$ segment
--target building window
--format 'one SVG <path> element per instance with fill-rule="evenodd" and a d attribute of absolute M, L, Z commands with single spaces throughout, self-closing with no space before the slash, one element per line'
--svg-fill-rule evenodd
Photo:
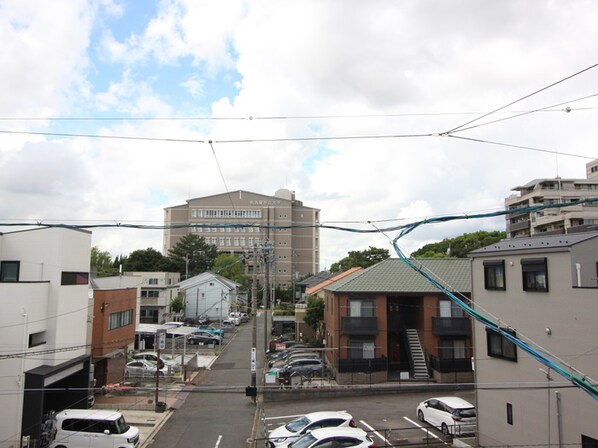
<path fill-rule="evenodd" d="M 46 344 L 46 333 L 47 332 L 43 331 L 37 333 L 29 334 L 29 344 L 28 346 L 29 348 L 37 346 Z"/>
<path fill-rule="evenodd" d="M 366 338 L 350 338 L 348 349 L 349 359 L 375 359 L 375 340 L 372 338 L 364 339 Z"/>
<path fill-rule="evenodd" d="M 442 339 L 439 341 L 438 352 L 438 357 L 441 359 L 464 359 L 469 357 L 465 355 L 467 354 L 466 346 L 466 341 L 463 339 Z"/>
<path fill-rule="evenodd" d="M 465 317 L 465 311 L 461 308 L 455 303 L 450 300 L 439 300 L 439 317 L 450 318 L 456 318 Z"/>
<path fill-rule="evenodd" d="M 506 290 L 505 281 L 505 277 L 504 260 L 494 260 L 490 261 L 483 261 L 484 271 L 484 275 L 485 289 L 490 290 Z"/>
<path fill-rule="evenodd" d="M 0 281 L 5 282 L 15 282 L 19 281 L 20 265 L 20 261 L 0 261 Z"/>
<path fill-rule="evenodd" d="M 141 293 L 141 297 L 156 298 L 158 298 L 160 293 L 160 291 L 158 290 L 142 290 Z"/>
<path fill-rule="evenodd" d="M 533 259 L 521 259 L 523 282 L 523 290 L 528 291 L 548 292 L 548 283 L 547 262 L 547 258 L 537 258 Z"/>
<path fill-rule="evenodd" d="M 158 283 L 158 279 L 156 278 L 152 278 L 148 279 L 148 284 L 151 285 L 157 285 Z"/>
<path fill-rule="evenodd" d="M 506 404 L 507 418 L 507 422 L 509 425 L 513 425 L 513 411 L 511 402 Z"/>
<path fill-rule="evenodd" d="M 349 317 L 375 317 L 374 304 L 372 300 L 364 299 L 360 299 L 356 300 L 349 300 Z"/>
<path fill-rule="evenodd" d="M 517 362 L 517 353 L 515 344 L 507 339 L 499 333 L 489 328 L 486 329 L 487 337 L 487 344 L 488 356 L 507 360 Z M 515 336 L 515 332 L 508 329 L 501 329 L 504 331 Z"/>
<path fill-rule="evenodd" d="M 131 325 L 133 320 L 133 310 L 131 309 L 129 310 L 117 312 L 110 314 L 109 319 L 109 330 L 112 330 L 126 326 Z"/>
<path fill-rule="evenodd" d="M 593 438 L 582 434 L 581 437 L 581 448 L 598 448 L 598 439 Z"/>
<path fill-rule="evenodd" d="M 191 216 L 192 218 L 196 218 L 197 216 L 197 211 L 196 209 L 192 209 L 191 212 Z"/>
<path fill-rule="evenodd" d="M 61 285 L 88 285 L 89 279 L 89 272 L 62 272 Z"/>

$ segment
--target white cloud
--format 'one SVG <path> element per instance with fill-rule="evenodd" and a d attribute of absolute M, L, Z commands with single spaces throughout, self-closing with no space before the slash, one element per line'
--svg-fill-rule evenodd
<path fill-rule="evenodd" d="M 158 2 L 157 15 L 147 17 L 141 31 L 113 29 L 103 15 L 127 22 L 128 2 L 103 1 L 97 10 L 85 1 L 67 1 L 60 8 L 61 14 L 37 2 L 9 1 L 0 5 L 0 55 L 6 63 L 0 75 L 0 116 L 49 116 L 75 110 L 88 117 L 96 114 L 156 117 L 210 114 L 217 117 L 255 117 L 251 120 L 188 121 L 139 121 L 72 124 L 67 129 L 84 133 L 164 138 L 160 141 L 78 139 L 44 142 L 42 137 L 2 137 L 0 169 L 11 174 L 0 182 L 5 217 L 36 211 L 30 216 L 161 223 L 163 207 L 180 204 L 186 199 L 225 191 L 218 167 L 219 162 L 228 188 L 272 194 L 280 187 L 292 188 L 305 205 L 322 209 L 322 220 L 367 226 L 367 222 L 401 223 L 427 216 L 501 209 L 511 188 L 537 177 L 583 177 L 586 159 L 555 155 L 439 136 L 311 141 L 282 141 L 293 137 L 439 134 L 592 64 L 598 38 L 598 11 L 591 3 L 575 0 L 567 3 L 463 0 L 448 3 L 429 1 L 220 1 L 167 0 Z M 458 133 L 466 137 L 598 157 L 594 107 L 596 99 L 570 104 L 585 110 L 542 112 Z M 329 266 L 351 250 L 391 246 L 386 236 L 322 230 L 322 266 Z M 598 70 L 592 70 L 513 106 L 510 110 L 529 110 L 594 93 Z M 426 243 L 480 229 L 504 228 L 504 219 L 421 226 L 399 242 L 409 253 Z M 115 254 L 151 246 L 162 249 L 161 232 L 94 230 L 94 242 Z M 323 118 L 264 120 L 263 116 L 316 116 Z M 10 123 L 11 129 L 40 128 L 30 123 Z M 276 142 L 226 143 L 222 141 L 280 139 Z M 44 129 L 62 130 L 66 124 L 47 122 Z M 358 115 L 353 118 L 324 118 L 330 115 Z M 190 139 L 198 143 L 176 143 L 170 139 Z M 202 142 L 212 138 L 214 149 Z"/>

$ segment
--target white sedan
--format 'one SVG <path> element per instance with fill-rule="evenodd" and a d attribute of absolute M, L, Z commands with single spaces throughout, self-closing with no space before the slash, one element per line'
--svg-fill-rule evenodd
<path fill-rule="evenodd" d="M 337 447 L 372 448 L 376 448 L 373 441 L 364 430 L 358 428 L 342 427 L 336 428 L 324 428 L 314 430 L 304 435 L 291 444 L 286 446 L 293 448 L 314 448 Z"/>
<path fill-rule="evenodd" d="M 125 369 L 126 376 L 131 377 L 151 377 L 156 375 L 157 368 L 156 364 L 151 362 L 144 359 L 137 359 L 127 363 Z M 159 369 L 159 375 L 162 376 L 166 375 L 168 372 L 168 368 L 169 367 L 165 366 L 161 369 Z"/>
<path fill-rule="evenodd" d="M 343 411 L 323 411 L 307 414 L 297 418 L 288 423 L 273 430 L 268 437 L 268 445 L 270 448 L 285 447 L 302 436 L 310 431 L 321 428 L 340 427 L 356 427 L 351 414 Z"/>

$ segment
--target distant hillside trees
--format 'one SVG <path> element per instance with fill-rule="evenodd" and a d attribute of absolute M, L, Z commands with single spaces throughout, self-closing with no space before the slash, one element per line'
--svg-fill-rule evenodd
<path fill-rule="evenodd" d="M 461 258 L 465 258 L 470 251 L 490 245 L 506 238 L 506 232 L 500 231 L 477 231 L 479 232 L 467 233 L 458 237 L 445 239 L 440 242 L 428 244 L 419 249 L 411 254 L 412 257 L 419 258 L 443 258 L 448 257 Z"/>

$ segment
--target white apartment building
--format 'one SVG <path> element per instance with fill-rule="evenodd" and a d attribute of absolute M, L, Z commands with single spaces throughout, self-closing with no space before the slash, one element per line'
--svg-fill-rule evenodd
<path fill-rule="evenodd" d="M 177 243 L 182 236 L 191 233 L 204 237 L 207 243 L 217 246 L 219 252 L 224 252 L 242 257 L 250 255 L 254 247 L 271 248 L 270 283 L 275 285 L 290 286 L 298 279 L 319 271 L 319 209 L 304 206 L 301 201 L 296 200 L 294 192 L 280 188 L 273 197 L 240 190 L 228 193 L 186 200 L 186 204 L 165 208 L 164 226 L 179 226 L 164 229 L 164 254 Z M 264 282 L 264 264 L 259 264 L 258 273 L 260 282 Z M 253 274 L 253 262 L 248 262 L 246 274 Z"/>
<path fill-rule="evenodd" d="M 0 234 L 0 301 L 2 308 L 0 315 L 0 386 L 3 412 L 0 421 L 0 439 L 2 447 L 19 447 L 23 437 L 29 437 L 32 443 L 39 441 L 42 431 L 41 424 L 50 410 L 59 411 L 67 407 L 86 408 L 90 383 L 91 301 L 88 297 L 91 239 L 91 232 L 60 228 L 43 228 Z"/>
<path fill-rule="evenodd" d="M 474 308 L 525 342 L 532 341 L 535 348 L 567 363 L 566 370 L 598 386 L 598 324 L 598 232 L 585 232 L 576 234 L 508 239 L 471 252 Z M 475 321 L 475 370 L 477 397 L 479 446 L 561 446 L 598 447 L 598 401 L 500 334 Z"/>
<path fill-rule="evenodd" d="M 585 199 L 598 197 L 598 159 L 586 164 L 586 179 L 551 178 L 535 179 L 523 185 L 512 188 L 516 193 L 505 199 L 505 208 L 514 212 L 506 216 L 506 230 L 509 238 L 524 237 L 537 235 L 564 234 L 593 230 L 598 230 L 598 201 L 590 203 L 559 208 L 552 208 L 535 212 L 522 210 L 519 214 L 516 210 L 531 206 L 572 202 Z"/>
<path fill-rule="evenodd" d="M 125 272 L 125 275 L 139 279 L 140 295 L 139 323 L 157 324 L 175 320 L 176 317 L 172 312 L 170 308 L 171 303 L 178 295 L 179 288 L 178 284 L 180 280 L 180 273 L 166 272 Z"/>

